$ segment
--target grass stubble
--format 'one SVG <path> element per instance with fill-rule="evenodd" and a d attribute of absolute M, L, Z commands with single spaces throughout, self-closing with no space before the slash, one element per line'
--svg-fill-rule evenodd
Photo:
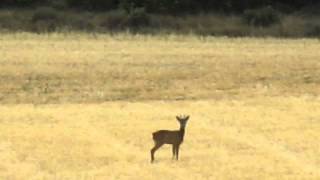
<path fill-rule="evenodd" d="M 224 38 L 168 35 L 154 36 L 121 34 L 117 35 L 92 35 L 77 33 L 40 35 L 24 33 L 4 34 L 0 37 L 0 161 L 0 179 L 7 179 L 258 179 L 319 179 L 320 152 L 318 139 L 320 130 L 320 109 L 319 87 L 320 79 L 320 42 L 315 39 L 286 39 Z M 181 148 L 181 159 L 177 162 L 171 160 L 171 146 L 165 146 L 156 152 L 156 164 L 150 164 L 150 150 L 153 145 L 151 133 L 158 129 L 175 129 L 179 127 L 174 117 L 180 113 L 190 114 L 190 120 L 187 126 L 185 141 Z"/>

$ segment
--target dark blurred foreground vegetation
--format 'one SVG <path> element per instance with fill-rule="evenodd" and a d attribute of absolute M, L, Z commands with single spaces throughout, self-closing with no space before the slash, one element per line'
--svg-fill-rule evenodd
<path fill-rule="evenodd" d="M 320 3 L 315 0 L 229 0 L 222 1 L 218 0 L 104 0 L 1 0 L 0 5 L 0 31 L 7 31 L 11 32 L 24 31 L 42 33 L 42 32 L 65 31 L 115 32 L 124 31 L 143 33 L 190 33 L 204 35 L 243 36 L 264 36 L 287 37 L 320 37 Z"/>

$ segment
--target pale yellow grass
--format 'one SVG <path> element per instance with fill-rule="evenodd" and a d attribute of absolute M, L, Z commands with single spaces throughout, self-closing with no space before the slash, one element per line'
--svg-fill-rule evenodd
<path fill-rule="evenodd" d="M 319 119 L 320 113 L 318 109 L 320 101 L 309 97 L 292 98 L 259 98 L 242 101 L 199 101 L 169 102 L 154 101 L 141 103 L 113 102 L 100 104 L 46 105 L 22 105 L 0 106 L 1 121 L 0 130 L 0 164 L 1 179 L 320 179 Z M 181 148 L 181 157 L 179 162 L 171 161 L 171 150 L 169 146 L 165 146 L 156 153 L 156 164 L 150 164 L 150 158 L 149 151 L 153 144 L 151 136 L 151 132 L 157 129 L 175 129 L 179 126 L 173 117 L 182 111 L 192 115 L 187 128 L 185 141 Z"/>
<path fill-rule="evenodd" d="M 223 38 L 167 35 L 163 36 L 134 36 L 126 34 L 118 35 L 58 34 L 40 35 L 20 33 L 16 34 L 1 34 L 0 42 L 0 179 L 18 180 L 35 179 L 157 179 L 320 179 L 320 122 L 320 87 L 320 44 L 318 39 L 279 39 Z M 178 124 L 174 118 L 179 113 L 189 114 L 191 118 L 187 126 L 185 141 L 181 148 L 181 159 L 177 162 L 171 160 L 171 146 L 162 147 L 156 154 L 156 163 L 151 165 L 149 152 L 153 145 L 151 133 L 159 129 L 178 129 Z"/>

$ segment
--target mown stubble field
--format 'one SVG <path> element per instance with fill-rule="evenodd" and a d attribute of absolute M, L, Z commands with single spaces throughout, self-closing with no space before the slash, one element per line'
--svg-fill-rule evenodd
<path fill-rule="evenodd" d="M 320 172 L 320 132 L 320 70 L 320 42 L 315 39 L 278 39 L 224 38 L 166 35 L 161 36 L 119 35 L 58 34 L 40 35 L 20 33 L 16 34 L 1 34 L 0 42 L 0 179 L 172 179 L 320 179 Z M 181 147 L 179 161 L 171 161 L 171 146 L 163 146 L 156 154 L 156 163 L 150 164 L 150 150 L 153 145 L 151 133 L 159 129 L 178 129 L 178 124 L 174 117 L 178 114 L 190 114 L 190 120 L 187 125 L 185 140 Z"/>

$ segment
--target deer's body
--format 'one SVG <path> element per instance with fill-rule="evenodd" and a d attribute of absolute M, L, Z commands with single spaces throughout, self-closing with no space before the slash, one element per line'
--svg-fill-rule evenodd
<path fill-rule="evenodd" d="M 184 134 L 184 130 L 171 131 L 169 130 L 160 130 L 158 131 L 153 133 L 153 139 L 155 142 L 155 143 L 159 142 L 165 144 L 181 144 L 183 142 Z"/>
<path fill-rule="evenodd" d="M 154 160 L 154 154 L 156 150 L 160 148 L 163 144 L 170 144 L 172 145 L 173 159 L 175 156 L 177 161 L 178 160 L 179 150 L 179 148 L 184 139 L 185 129 L 186 124 L 188 119 L 189 119 L 189 116 L 183 118 L 178 116 L 176 117 L 180 124 L 180 129 L 175 131 L 167 130 L 160 130 L 153 133 L 153 139 L 155 143 L 155 145 L 151 150 L 151 162 L 155 161 Z"/>

